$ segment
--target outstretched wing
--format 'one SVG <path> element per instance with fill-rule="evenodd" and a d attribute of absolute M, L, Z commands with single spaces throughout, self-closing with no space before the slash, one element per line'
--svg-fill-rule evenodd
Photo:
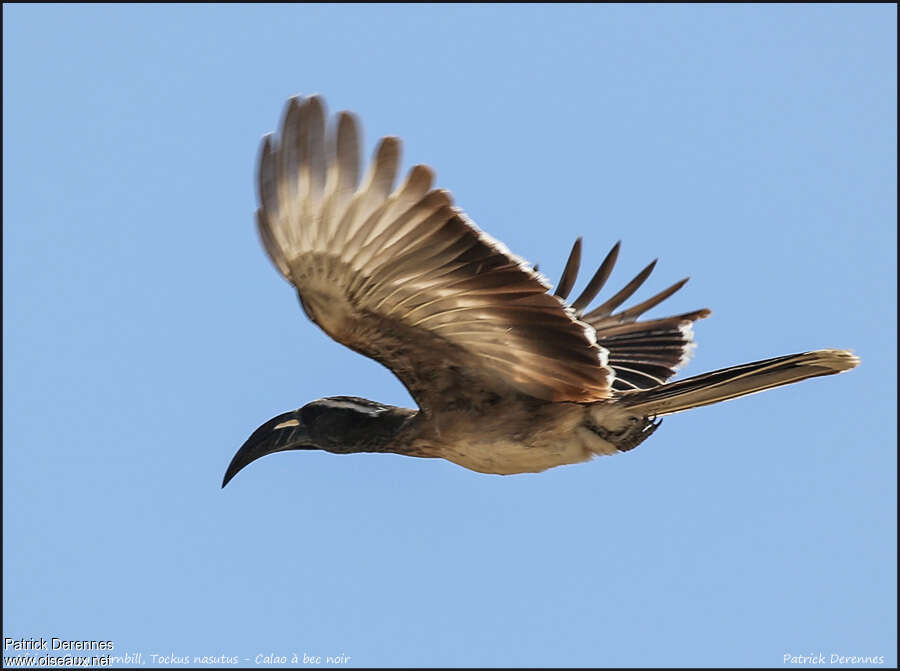
<path fill-rule="evenodd" d="M 511 390 L 549 401 L 591 401 L 610 397 L 613 372 L 605 364 L 605 350 L 595 344 L 593 328 L 577 320 L 560 299 L 547 293 L 549 285 L 529 266 L 475 226 L 452 202 L 448 191 L 431 189 L 433 174 L 427 166 L 414 166 L 403 184 L 393 191 L 400 150 L 398 138 L 382 138 L 368 173 L 358 187 L 360 137 L 354 117 L 343 111 L 327 139 L 323 100 L 314 96 L 289 100 L 278 139 L 266 136 L 260 155 L 258 229 L 265 248 L 280 272 L 296 287 L 307 315 L 334 339 L 386 365 L 398 376 L 424 411 L 479 402 Z"/>
<path fill-rule="evenodd" d="M 682 288 L 689 278 L 683 279 L 648 299 L 630 308 L 615 312 L 617 308 L 632 296 L 649 276 L 656 264 L 655 259 L 621 290 L 598 307 L 586 313 L 584 311 L 602 289 L 618 257 L 620 243 L 616 243 L 581 294 L 570 304 L 577 318 L 595 328 L 597 344 L 607 350 L 607 362 L 616 374 L 611 386 L 618 391 L 650 388 L 662 384 L 687 362 L 694 349 L 692 323 L 711 314 L 708 308 L 673 316 L 645 321 L 637 321 L 640 316 Z M 574 286 L 581 259 L 581 239 L 577 238 L 573 246 L 555 294 L 565 300 Z"/>

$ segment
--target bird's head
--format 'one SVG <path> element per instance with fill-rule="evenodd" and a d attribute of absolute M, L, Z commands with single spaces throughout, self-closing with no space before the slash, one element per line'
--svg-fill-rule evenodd
<path fill-rule="evenodd" d="M 407 409 L 382 404 L 360 398 L 343 396 L 318 399 L 296 410 L 285 413 L 271 419 L 255 430 L 233 457 L 227 469 L 222 484 L 222 488 L 242 469 L 253 461 L 272 453 L 291 450 L 321 450 L 341 454 L 364 452 L 387 452 L 396 450 L 391 448 L 391 441 L 415 412 Z"/>

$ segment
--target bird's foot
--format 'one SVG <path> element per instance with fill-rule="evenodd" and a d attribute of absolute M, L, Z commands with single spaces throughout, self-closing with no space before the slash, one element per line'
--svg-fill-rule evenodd
<path fill-rule="evenodd" d="M 663 421 L 654 417 L 630 417 L 628 426 L 623 430 L 616 432 L 610 431 L 601 427 L 590 427 L 593 431 L 606 441 L 612 444 L 621 452 L 630 451 L 652 435 Z"/>

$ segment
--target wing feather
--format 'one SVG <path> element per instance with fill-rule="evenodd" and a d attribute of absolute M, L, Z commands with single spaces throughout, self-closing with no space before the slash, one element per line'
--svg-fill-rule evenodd
<path fill-rule="evenodd" d="M 593 327 L 598 345 L 608 352 L 606 362 L 616 374 L 611 386 L 617 391 L 644 389 L 662 384 L 687 362 L 694 349 L 692 322 L 710 315 L 708 308 L 670 317 L 640 322 L 638 318 L 682 288 L 689 279 L 685 278 L 638 304 L 619 312 L 614 311 L 633 295 L 644 283 L 656 265 L 656 259 L 647 266 L 623 288 L 602 304 L 586 314 L 582 314 L 605 284 L 617 260 L 620 247 L 618 241 L 607 256 L 584 290 L 571 306 L 577 317 Z M 557 290 L 557 295 L 568 295 L 575 281 L 572 258 L 582 250 L 577 240 L 560 281 L 563 290 Z"/>
<path fill-rule="evenodd" d="M 257 227 L 263 246 L 275 266 L 297 288 L 303 308 L 311 319 L 338 341 L 387 365 L 404 383 L 425 412 L 450 404 L 475 403 L 486 394 L 514 392 L 552 401 L 592 401 L 610 397 L 613 371 L 605 365 L 607 352 L 596 344 L 593 327 L 578 318 L 562 301 L 575 281 L 580 253 L 580 240 L 573 249 L 560 297 L 548 294 L 549 285 L 528 264 L 477 228 L 453 203 L 449 192 L 432 188 L 433 172 L 426 166 L 414 166 L 399 187 L 394 189 L 400 157 L 400 140 L 390 137 L 382 139 L 360 184 L 360 131 L 354 115 L 339 112 L 334 130 L 327 135 L 322 98 L 291 98 L 285 110 L 278 138 L 265 136 L 259 158 Z"/>
<path fill-rule="evenodd" d="M 581 258 L 582 239 L 579 236 L 575 241 L 561 278 L 554 295 L 563 299 L 567 298 L 575 282 L 579 269 Z"/>

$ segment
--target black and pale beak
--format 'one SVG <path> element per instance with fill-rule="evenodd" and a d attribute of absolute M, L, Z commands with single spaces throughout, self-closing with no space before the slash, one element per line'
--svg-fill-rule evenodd
<path fill-rule="evenodd" d="M 247 440 L 234 456 L 227 469 L 222 484 L 223 489 L 239 471 L 252 462 L 264 456 L 278 452 L 291 450 L 316 449 L 313 444 L 305 427 L 300 423 L 300 411 L 292 411 L 278 416 L 268 421 L 258 428 Z"/>

